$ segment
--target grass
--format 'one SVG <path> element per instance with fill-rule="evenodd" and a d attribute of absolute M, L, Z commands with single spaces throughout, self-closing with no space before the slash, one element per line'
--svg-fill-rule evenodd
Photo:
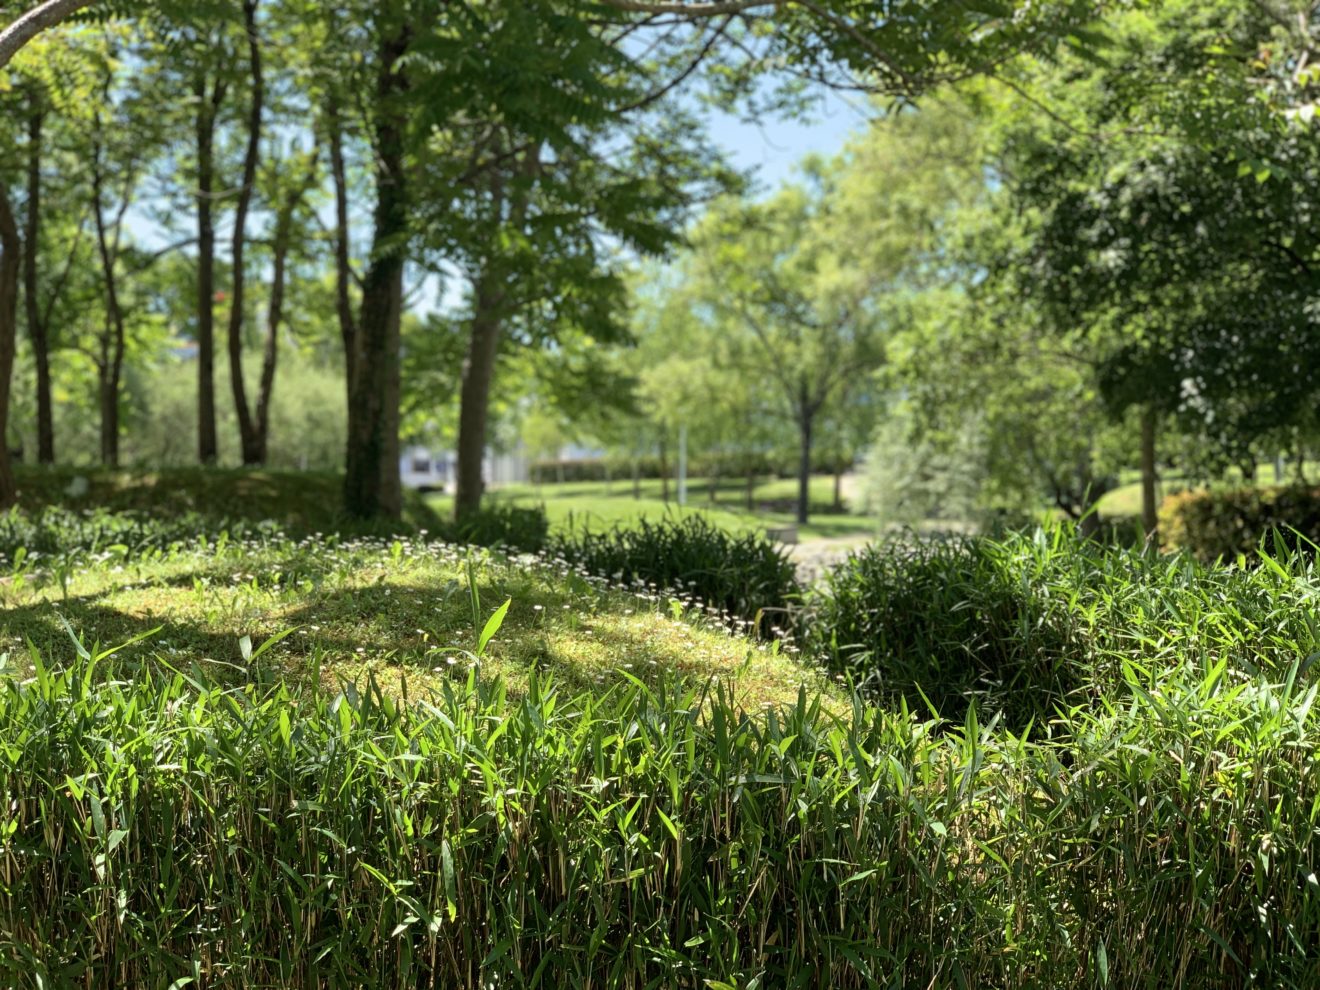
<path fill-rule="evenodd" d="M 349 527 L 339 508 L 342 502 L 342 475 L 326 472 L 298 472 L 194 467 L 163 469 L 149 472 L 88 468 L 17 466 L 16 477 L 20 507 L 30 511 L 57 504 L 74 510 L 99 509 L 114 512 L 133 512 L 167 519 L 191 512 L 211 520 L 270 520 L 292 533 L 341 531 Z M 434 529 L 440 522 L 419 493 L 405 492 L 404 519 L 406 526 Z"/>
<path fill-rule="evenodd" d="M 4 986 L 406 987 L 833 988 L 1308 988 L 1316 986 L 1320 924 L 1319 577 L 1315 557 L 1283 550 L 1230 569 L 1079 542 L 1064 531 L 868 551 L 813 594 L 799 626 L 803 654 L 826 657 L 865 689 L 854 696 L 791 649 L 729 633 L 724 615 L 656 588 L 617 589 L 552 557 L 509 558 L 411 538 L 189 534 L 56 515 L 36 527 L 0 526 L 0 656 L 0 982 Z"/>
<path fill-rule="evenodd" d="M 647 478 L 640 482 L 641 499 L 634 499 L 632 482 L 626 479 L 609 483 L 593 482 L 535 485 L 507 485 L 492 490 L 487 496 L 492 502 L 527 506 L 544 505 L 553 531 L 564 532 L 583 525 L 595 529 L 635 526 L 640 519 L 655 521 L 670 516 L 700 515 L 719 527 L 735 533 L 792 525 L 794 516 L 791 505 L 796 496 L 796 481 L 791 479 L 768 479 L 756 487 L 754 501 L 761 509 L 746 511 L 742 483 L 736 479 L 720 483 L 717 502 L 711 504 L 704 479 L 690 479 L 687 507 L 676 505 L 676 486 L 670 485 L 671 503 L 663 502 L 661 481 Z M 878 531 L 874 519 L 848 511 L 833 513 L 833 478 L 813 477 L 811 490 L 814 515 L 809 525 L 800 528 L 799 535 L 804 539 L 871 537 Z M 452 498 L 433 495 L 429 505 L 443 517 L 452 512 Z"/>
<path fill-rule="evenodd" d="M 839 717 L 809 699 L 747 716 L 720 694 L 662 677 L 574 695 L 535 675 L 518 701 L 472 670 L 417 705 L 405 705 L 370 681 L 340 690 L 294 693 L 283 683 L 228 688 L 149 667 L 127 677 L 121 662 L 65 652 L 38 661 L 29 680 L 0 685 L 0 770 L 7 802 L 0 814 L 0 979 L 13 986 L 526 987 L 712 988 L 775 987 L 1220 988 L 1314 986 L 1320 857 L 1313 824 L 1320 816 L 1320 716 L 1296 666 L 1279 682 L 1215 666 L 1206 671 L 1124 668 L 1122 697 L 1098 708 L 1061 710 L 1054 738 L 1011 733 L 975 717 L 947 725 L 859 705 Z"/>
<path fill-rule="evenodd" d="M 792 699 L 799 684 L 820 682 L 770 645 L 728 637 L 715 620 L 704 621 L 696 604 L 663 594 L 616 591 L 561 564 L 475 552 L 476 567 L 469 574 L 467 550 L 405 539 L 338 542 L 315 537 L 299 542 L 278 538 L 222 541 L 133 555 L 120 546 L 91 554 L 25 555 L 0 583 L 0 639 L 14 673 L 28 674 L 27 647 L 51 656 L 69 652 L 69 628 L 89 645 L 109 646 L 147 636 L 119 652 L 126 661 L 192 666 L 224 683 L 285 680 L 299 686 L 316 679 L 328 686 L 373 675 L 393 693 L 421 695 L 477 666 L 484 677 L 503 679 L 517 696 L 534 672 L 552 673 L 567 690 L 604 688 L 632 675 L 647 680 L 666 670 L 701 679 L 723 677 L 738 700 L 750 707 Z M 473 656 L 481 624 L 504 601 L 511 601 L 505 622 L 480 659 Z M 255 665 L 244 659 L 242 640 L 258 644 L 286 633 Z M 482 615 L 474 617 L 471 590 L 476 587 Z"/>

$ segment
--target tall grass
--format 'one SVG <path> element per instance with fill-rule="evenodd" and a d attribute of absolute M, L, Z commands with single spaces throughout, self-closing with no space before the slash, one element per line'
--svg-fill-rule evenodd
<path fill-rule="evenodd" d="M 432 699 L 400 705 L 369 685 L 333 696 L 211 687 L 197 675 L 129 671 L 90 654 L 57 671 L 39 662 L 35 678 L 0 691 L 0 982 L 7 986 L 552 987 L 1314 987 L 1317 973 L 1320 776 L 1315 692 L 1290 671 L 1279 684 L 1232 673 L 1223 659 L 1202 675 L 1123 664 L 1124 701 L 1064 712 L 1067 742 L 1023 739 L 976 718 L 946 727 L 859 705 L 849 718 L 833 719 L 805 697 L 790 709 L 746 716 L 719 695 L 666 680 L 605 696 L 566 698 L 538 679 L 517 703 L 471 674 Z"/>

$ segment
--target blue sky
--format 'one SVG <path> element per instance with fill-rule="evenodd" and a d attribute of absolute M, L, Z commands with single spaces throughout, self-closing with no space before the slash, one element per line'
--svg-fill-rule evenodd
<path fill-rule="evenodd" d="M 768 119 L 749 124 L 732 115 L 711 111 L 708 116 L 712 136 L 729 153 L 734 164 L 741 168 L 755 168 L 761 183 L 770 189 L 793 177 L 794 166 L 809 154 L 831 155 L 839 151 L 849 136 L 865 124 L 869 109 L 864 102 L 829 92 L 823 96 L 820 107 L 806 120 L 784 120 Z"/>

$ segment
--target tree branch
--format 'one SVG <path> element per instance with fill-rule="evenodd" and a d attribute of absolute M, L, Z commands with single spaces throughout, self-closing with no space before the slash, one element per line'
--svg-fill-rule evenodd
<path fill-rule="evenodd" d="M 705 18 L 735 15 L 760 7 L 779 6 L 779 0 L 711 0 L 687 3 L 680 0 L 602 0 L 603 4 L 622 11 L 652 15 L 677 15 L 687 17 Z"/>
<path fill-rule="evenodd" d="M 39 33 L 59 23 L 81 9 L 91 5 L 94 0 L 45 0 L 0 31 L 0 69 L 4 68 L 21 49 Z"/>

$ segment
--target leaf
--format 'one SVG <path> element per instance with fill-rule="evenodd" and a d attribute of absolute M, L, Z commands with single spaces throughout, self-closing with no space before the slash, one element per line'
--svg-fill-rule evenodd
<path fill-rule="evenodd" d="M 457 917 L 457 905 L 456 880 L 452 852 L 449 842 L 446 838 L 441 844 L 441 861 L 445 892 L 447 915 L 452 923 Z"/>
<path fill-rule="evenodd" d="M 477 653 L 479 657 L 483 655 L 488 644 L 501 627 L 510 607 L 512 599 L 510 598 L 488 619 L 481 633 L 478 644 Z"/>

